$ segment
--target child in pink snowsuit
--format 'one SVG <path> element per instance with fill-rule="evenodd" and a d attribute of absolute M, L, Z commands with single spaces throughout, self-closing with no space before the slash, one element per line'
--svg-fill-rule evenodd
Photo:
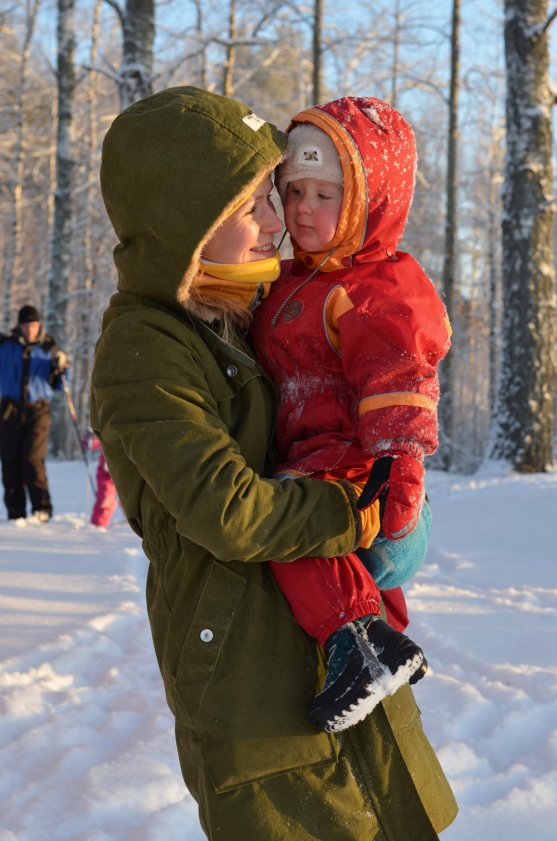
<path fill-rule="evenodd" d="M 281 276 L 255 313 L 252 334 L 258 357 L 279 390 L 276 440 L 283 463 L 277 475 L 350 480 L 360 491 L 372 471 L 374 488 L 367 501 L 381 499 L 381 529 L 391 541 L 406 539 L 423 515 L 423 457 L 434 452 L 438 444 L 436 411 L 439 389 L 436 366 L 451 345 L 447 312 L 431 281 L 411 255 L 398 251 L 413 195 L 417 151 L 411 128 L 394 108 L 373 98 L 347 98 L 305 110 L 292 119 L 285 162 L 277 169 L 277 186 L 285 208 L 285 221 L 292 240 L 295 260 L 283 263 Z M 319 729 L 340 731 L 362 719 L 385 697 L 404 683 L 419 680 L 427 668 L 423 652 L 415 643 L 380 620 L 380 591 L 356 553 L 340 559 L 303 558 L 290 564 L 270 564 L 276 579 L 301 626 L 324 645 L 329 654 L 326 684 L 310 706 L 310 718 Z"/>
<path fill-rule="evenodd" d="M 108 527 L 118 504 L 118 498 L 116 488 L 108 470 L 105 459 L 104 454 L 101 449 L 100 457 L 96 473 L 96 497 L 90 521 L 93 525 L 101 527 Z"/>
<path fill-rule="evenodd" d="M 82 447 L 94 453 L 100 452 L 99 460 L 96 472 L 96 497 L 90 520 L 90 524 L 100 527 L 108 527 L 112 517 L 118 505 L 118 498 L 116 488 L 108 470 L 99 439 L 90 429 L 84 436 Z"/>

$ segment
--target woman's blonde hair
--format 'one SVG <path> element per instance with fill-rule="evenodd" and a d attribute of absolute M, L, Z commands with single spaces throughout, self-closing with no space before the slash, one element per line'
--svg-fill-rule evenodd
<path fill-rule="evenodd" d="M 194 282 L 190 288 L 187 304 L 187 309 L 202 320 L 208 322 L 223 340 L 234 345 L 245 335 L 252 321 L 252 314 L 245 306 L 233 301 L 214 295 Z"/>

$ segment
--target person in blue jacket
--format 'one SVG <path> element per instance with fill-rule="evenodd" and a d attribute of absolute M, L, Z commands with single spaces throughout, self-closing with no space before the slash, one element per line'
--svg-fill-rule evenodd
<path fill-rule="evenodd" d="M 47 522 L 53 514 L 45 464 L 51 420 L 50 403 L 53 392 L 63 389 L 62 375 L 67 367 L 67 357 L 57 346 L 54 338 L 46 333 L 41 324 L 40 314 L 34 306 L 26 305 L 19 310 L 17 325 L 8 336 L 0 334 L 0 453 L 5 506 L 9 520 L 26 518 L 26 488 L 29 496 L 32 514 L 40 521 Z"/>

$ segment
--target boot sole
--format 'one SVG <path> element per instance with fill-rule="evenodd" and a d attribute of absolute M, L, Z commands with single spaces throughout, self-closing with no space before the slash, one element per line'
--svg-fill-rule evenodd
<path fill-rule="evenodd" d="M 349 675 L 345 680 L 345 691 L 339 695 L 334 686 L 316 696 L 309 708 L 309 719 L 317 729 L 326 732 L 340 732 L 347 729 L 366 718 L 383 699 L 395 693 L 400 687 L 407 683 L 415 683 L 423 677 L 427 671 L 427 662 L 421 649 L 417 649 L 413 656 L 397 666 L 394 675 L 386 664 L 381 661 L 379 652 L 370 642 L 369 646 L 376 658 L 377 668 L 372 671 L 368 668 L 355 667 L 352 657 L 344 673 Z M 363 649 L 366 644 L 357 636 L 357 644 Z"/>
<path fill-rule="evenodd" d="M 339 715 L 334 716 L 328 720 L 324 728 L 325 732 L 340 732 L 347 729 L 363 720 L 387 697 L 393 695 L 404 685 L 412 682 L 412 678 L 420 673 L 420 677 L 416 677 L 416 681 L 424 676 L 423 665 L 423 656 L 417 655 L 398 669 L 394 675 L 386 668 L 381 679 L 366 687 L 368 694 L 352 704 Z"/>

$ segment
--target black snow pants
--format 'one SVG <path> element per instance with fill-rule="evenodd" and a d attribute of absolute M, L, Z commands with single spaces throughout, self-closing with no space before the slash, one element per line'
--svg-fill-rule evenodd
<path fill-rule="evenodd" d="M 9 519 L 15 519 L 26 516 L 26 488 L 29 495 L 32 513 L 40 511 L 52 515 L 52 509 L 45 464 L 51 420 L 50 403 L 44 399 L 32 404 L 23 405 L 4 398 L 0 404 L 0 453 L 4 491 L 4 500 Z"/>

